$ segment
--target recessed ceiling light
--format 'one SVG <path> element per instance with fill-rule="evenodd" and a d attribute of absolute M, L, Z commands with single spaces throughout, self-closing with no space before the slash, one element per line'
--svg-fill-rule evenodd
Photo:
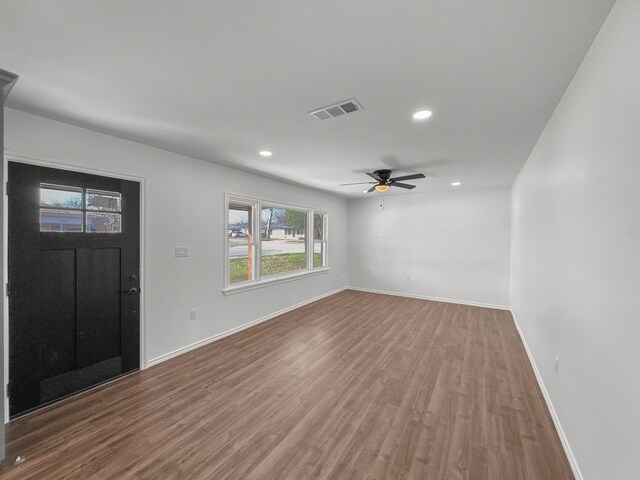
<path fill-rule="evenodd" d="M 413 119 L 416 120 L 424 120 L 429 118 L 432 116 L 432 112 L 428 110 L 422 110 L 415 112 L 413 115 Z"/>
<path fill-rule="evenodd" d="M 268 157 L 272 156 L 272 152 L 271 151 L 263 150 L 264 151 L 260 151 L 259 153 L 261 156 Z"/>
<path fill-rule="evenodd" d="M 461 182 L 452 182 L 451 185 L 454 186 L 460 186 L 461 184 Z"/>

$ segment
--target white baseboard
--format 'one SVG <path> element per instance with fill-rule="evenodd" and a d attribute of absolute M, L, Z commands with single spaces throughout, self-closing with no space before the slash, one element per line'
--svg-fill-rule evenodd
<path fill-rule="evenodd" d="M 349 286 L 348 289 L 365 292 L 389 295 L 435 301 L 481 307 L 504 310 L 510 310 L 510 307 L 506 305 L 499 305 L 477 302 L 454 299 L 421 295 L 410 294 L 398 292 L 379 290 L 365 288 L 353 286 Z"/>
<path fill-rule="evenodd" d="M 207 338 L 160 356 L 150 360 L 147 363 L 147 368 L 158 364 L 180 355 L 188 352 L 200 347 L 222 339 L 233 334 L 247 329 L 251 327 L 267 321 L 308 304 L 329 296 L 333 295 L 349 288 L 343 287 L 333 291 L 323 294 L 288 307 L 226 331 Z"/>
<path fill-rule="evenodd" d="M 584 480 L 576 459 L 573 453 L 568 440 L 562 427 L 560 421 L 554 408 L 548 392 L 545 386 L 541 375 L 538 369 L 533 356 L 518 322 L 515 314 L 512 309 L 511 312 L 515 325 L 525 349 L 529 360 L 534 372 L 537 381 L 554 424 L 557 431 L 564 450 L 576 480 Z"/>

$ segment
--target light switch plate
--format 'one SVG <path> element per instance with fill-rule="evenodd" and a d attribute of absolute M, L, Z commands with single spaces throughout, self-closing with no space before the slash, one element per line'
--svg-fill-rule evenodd
<path fill-rule="evenodd" d="M 187 246 L 176 246 L 175 249 L 175 257 L 189 257 L 190 252 L 189 251 L 189 247 Z"/>

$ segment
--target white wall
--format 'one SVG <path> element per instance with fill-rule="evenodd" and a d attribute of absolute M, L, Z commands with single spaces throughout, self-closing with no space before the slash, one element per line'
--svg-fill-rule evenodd
<path fill-rule="evenodd" d="M 176 350 L 306 300 L 343 287 L 347 280 L 346 240 L 347 234 L 347 200 L 338 197 L 263 178 L 252 174 L 183 156 L 17 111 L 6 109 L 5 148 L 9 151 L 50 158 L 68 165 L 138 176 L 146 178 L 146 243 L 144 248 L 146 267 L 145 291 L 147 359 L 152 360 Z M 330 272 L 228 296 L 222 294 L 223 281 L 224 223 L 224 190 L 282 201 L 328 209 L 330 221 L 329 236 Z M 191 258 L 174 258 L 174 246 L 190 246 Z M 197 308 L 199 317 L 197 321 L 189 321 L 189 308 Z"/>
<path fill-rule="evenodd" d="M 638 479 L 640 470 L 640 3 L 636 0 L 618 0 L 513 187 L 512 250 L 512 305 L 584 478 L 591 480 Z M 554 358 L 557 354 L 560 360 L 559 376 L 554 375 Z"/>
<path fill-rule="evenodd" d="M 510 200 L 510 188 L 454 190 L 450 192 L 420 194 L 386 195 L 384 201 L 384 210 L 379 207 L 380 197 L 371 193 L 368 198 L 349 201 L 349 283 L 355 287 L 413 295 L 454 300 L 460 302 L 507 306 L 509 302 Z"/>

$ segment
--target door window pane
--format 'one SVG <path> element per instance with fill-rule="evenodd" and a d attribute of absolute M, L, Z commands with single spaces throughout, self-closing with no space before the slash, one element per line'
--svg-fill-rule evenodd
<path fill-rule="evenodd" d="M 303 211 L 273 207 L 263 207 L 261 213 L 261 276 L 275 275 L 298 271 L 307 268 L 306 240 L 306 225 L 307 213 Z"/>
<path fill-rule="evenodd" d="M 82 188 L 76 187 L 62 186 L 47 184 L 41 184 L 40 189 L 40 207 L 52 207 L 78 209 L 82 209 Z"/>
<path fill-rule="evenodd" d="M 107 213 L 108 212 L 121 212 L 121 193 L 88 189 L 80 187 L 65 186 L 42 183 L 40 187 L 40 232 L 76 232 L 99 233 L 121 233 L 121 213 Z"/>
<path fill-rule="evenodd" d="M 113 213 L 91 212 L 86 212 L 86 232 L 91 233 L 121 233 L 121 215 Z"/>
<path fill-rule="evenodd" d="M 87 189 L 86 194 L 86 210 L 94 210 L 118 212 L 121 212 L 121 194 L 117 192 L 110 192 L 97 190 Z"/>
<path fill-rule="evenodd" d="M 83 232 L 83 220 L 82 211 L 49 209 L 41 208 L 40 211 L 40 232 Z"/>

